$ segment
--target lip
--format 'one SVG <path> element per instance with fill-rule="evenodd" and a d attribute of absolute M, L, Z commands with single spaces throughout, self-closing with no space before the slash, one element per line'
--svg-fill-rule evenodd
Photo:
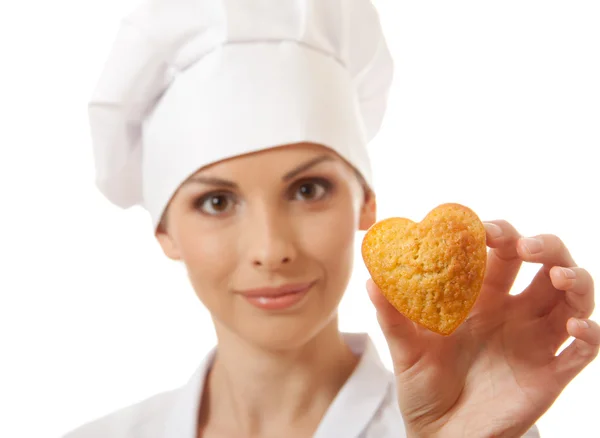
<path fill-rule="evenodd" d="M 280 310 L 292 307 L 301 301 L 316 282 L 307 282 L 309 283 L 292 284 L 275 287 L 260 288 L 244 290 L 239 292 L 248 302 L 254 306 L 264 310 Z"/>
<path fill-rule="evenodd" d="M 239 293 L 244 296 L 249 298 L 256 297 L 275 297 L 283 295 L 292 294 L 298 293 L 310 288 L 315 282 L 308 282 L 306 283 L 293 284 L 278 286 L 280 287 L 271 287 L 251 289 L 240 291 Z"/>

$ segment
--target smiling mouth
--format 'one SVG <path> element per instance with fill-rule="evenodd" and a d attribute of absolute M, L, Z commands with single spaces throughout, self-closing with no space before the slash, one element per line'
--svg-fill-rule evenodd
<path fill-rule="evenodd" d="M 247 290 L 240 293 L 249 303 L 263 310 L 280 310 L 289 308 L 299 303 L 307 294 L 316 282 L 306 283 L 282 286 L 274 288 L 264 288 Z"/>

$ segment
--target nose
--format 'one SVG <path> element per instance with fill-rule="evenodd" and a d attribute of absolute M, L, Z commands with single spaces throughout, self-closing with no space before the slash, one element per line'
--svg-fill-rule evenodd
<path fill-rule="evenodd" d="M 252 223 L 248 230 L 248 248 L 250 261 L 254 267 L 269 270 L 276 270 L 290 264 L 296 259 L 297 253 L 296 246 L 294 243 L 294 233 L 293 226 L 288 216 L 280 211 L 269 212 L 264 210 L 253 215 Z"/>

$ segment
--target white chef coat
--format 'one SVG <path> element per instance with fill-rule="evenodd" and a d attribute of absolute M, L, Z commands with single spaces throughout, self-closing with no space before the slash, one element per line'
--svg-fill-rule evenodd
<path fill-rule="evenodd" d="M 398 406 L 393 374 L 384 366 L 374 345 L 366 334 L 344 334 L 345 340 L 354 353 L 360 356 L 359 364 L 332 403 L 321 422 L 313 438 L 399 438 L 406 437 L 402 418 Z M 197 414 L 206 376 L 215 355 L 214 348 L 206 357 L 187 383 L 182 387 L 159 394 L 84 425 L 67 434 L 64 438 L 196 438 L 197 428 Z M 524 437 L 528 438 L 540 437 L 535 425 Z"/>

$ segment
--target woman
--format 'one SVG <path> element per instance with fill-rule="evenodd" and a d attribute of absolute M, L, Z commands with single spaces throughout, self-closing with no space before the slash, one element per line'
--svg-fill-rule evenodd
<path fill-rule="evenodd" d="M 130 437 L 143 438 L 235 436 L 313 437 L 500 437 L 537 436 L 535 423 L 565 387 L 598 353 L 600 327 L 588 319 L 594 308 L 592 277 L 576 265 L 558 237 L 545 235 L 526 240 L 504 220 L 486 223 L 489 258 L 484 287 L 470 318 L 450 337 L 441 337 L 413 325 L 391 307 L 371 282 L 367 287 L 394 362 L 394 374 L 384 369 L 368 337 L 338 332 L 336 310 L 351 276 L 355 231 L 368 229 L 376 220 L 375 197 L 366 146 L 380 128 L 393 69 L 375 11 L 368 0 L 301 0 L 285 2 L 195 0 L 159 0 L 145 3 L 125 21 L 90 107 L 99 188 L 111 201 L 123 207 L 142 205 L 151 214 L 157 239 L 167 257 L 184 263 L 196 294 L 211 313 L 219 342 L 185 386 L 156 396 L 92 422 L 70 433 L 68 437 Z M 508 294 L 522 262 L 543 263 L 544 267 L 522 294 Z M 556 358 L 556 349 L 571 335 L 578 339 Z"/>

